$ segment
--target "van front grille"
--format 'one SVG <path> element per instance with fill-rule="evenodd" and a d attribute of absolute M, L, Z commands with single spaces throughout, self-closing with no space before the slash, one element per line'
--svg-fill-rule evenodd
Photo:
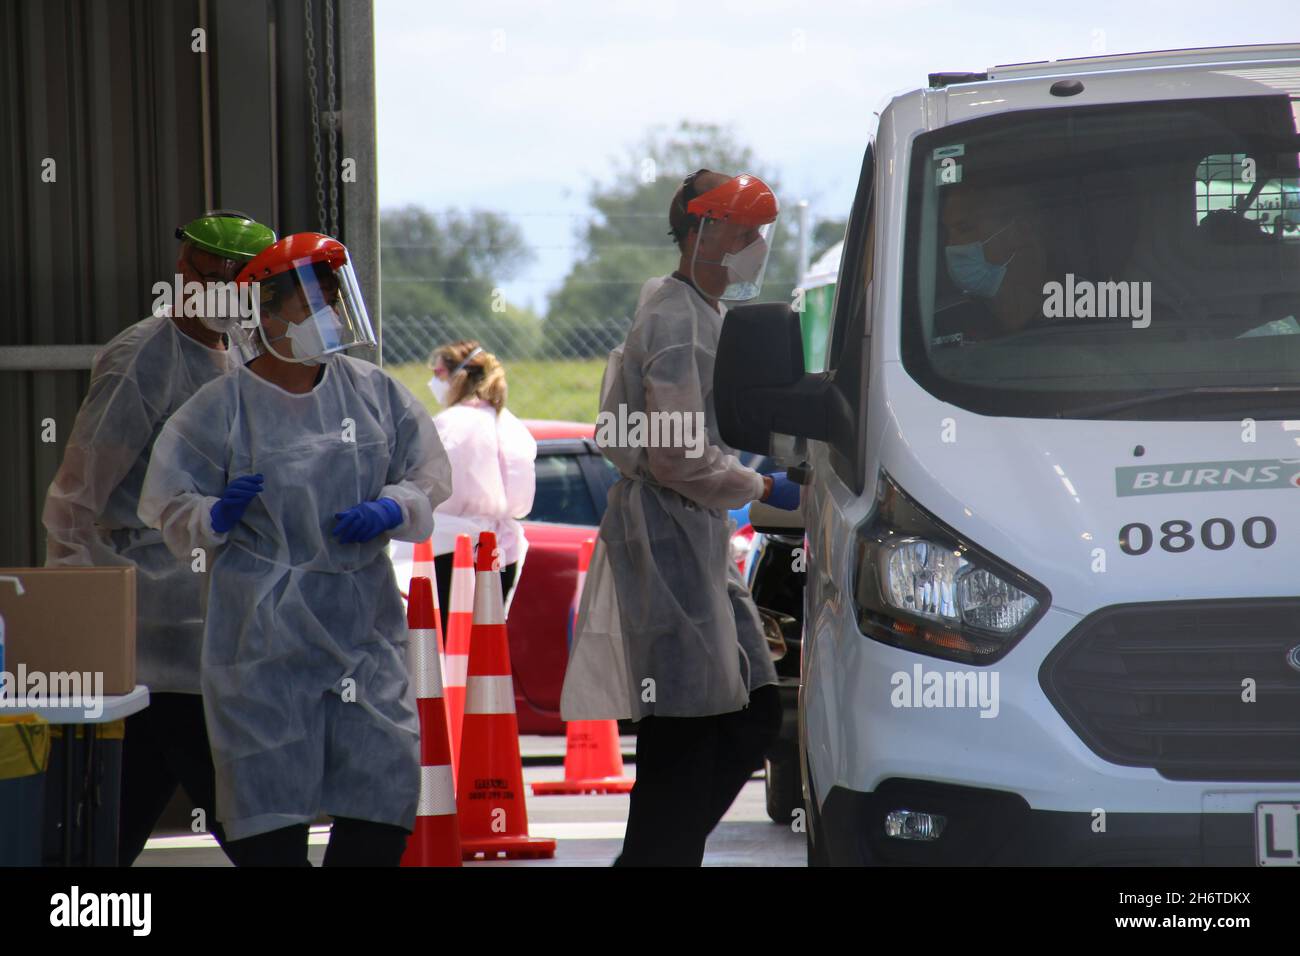
<path fill-rule="evenodd" d="M 1039 677 L 1046 695 L 1069 725 L 1096 754 L 1113 763 L 1153 768 L 1166 778 L 1183 780 L 1300 781 L 1300 599 L 1250 599 L 1116 605 L 1091 614 L 1076 626 L 1043 662 Z"/>

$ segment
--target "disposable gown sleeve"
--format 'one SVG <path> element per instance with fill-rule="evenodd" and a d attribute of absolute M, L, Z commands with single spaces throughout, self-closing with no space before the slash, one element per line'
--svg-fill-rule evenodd
<path fill-rule="evenodd" d="M 765 487 L 761 475 L 741 463 L 737 457 L 712 444 L 703 429 L 691 433 L 696 439 L 694 448 L 684 442 L 681 447 L 650 447 L 646 449 L 648 467 L 656 482 L 705 507 L 724 509 L 736 508 L 761 497 Z M 694 345 L 682 344 L 663 349 L 645 362 L 642 370 L 646 412 L 682 412 L 686 418 L 704 422 L 704 403 Z"/>
<path fill-rule="evenodd" d="M 129 374 L 117 370 L 97 371 L 75 421 L 60 466 L 47 493 L 42 519 L 47 532 L 47 566 L 129 565 L 133 562 L 118 555 L 99 521 L 114 490 L 120 485 L 148 446 L 160 415 Z"/>
<path fill-rule="evenodd" d="M 155 443 L 142 488 L 138 514 L 145 524 L 160 529 L 168 549 L 180 560 L 191 560 L 195 548 L 214 549 L 226 542 L 228 534 L 214 532 L 210 512 L 224 490 L 228 479 L 224 462 L 224 429 L 201 425 L 208 414 L 195 403 L 209 404 L 202 389 L 169 419 Z"/>
<path fill-rule="evenodd" d="M 427 540 L 433 532 L 433 511 L 451 495 L 452 475 L 450 462 L 431 416 L 401 385 L 392 382 L 392 419 L 395 423 L 393 450 L 385 485 L 378 497 L 389 497 L 401 507 L 403 521 L 389 532 L 390 536 L 402 541 L 421 542 Z"/>
<path fill-rule="evenodd" d="M 523 518 L 532 510 L 536 487 L 535 464 L 537 448 L 536 441 L 519 419 L 506 409 L 502 409 L 498 417 L 498 439 L 500 463 L 508 516 L 517 519 Z"/>

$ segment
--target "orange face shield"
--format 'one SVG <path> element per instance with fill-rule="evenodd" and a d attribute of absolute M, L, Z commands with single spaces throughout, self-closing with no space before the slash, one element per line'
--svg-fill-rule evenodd
<path fill-rule="evenodd" d="M 772 190 L 759 177 L 742 174 L 688 201 L 686 211 L 699 219 L 698 235 L 691 261 L 691 278 L 702 291 L 727 301 L 743 301 L 755 298 L 759 294 L 770 253 L 772 235 L 779 212 L 779 204 Z"/>

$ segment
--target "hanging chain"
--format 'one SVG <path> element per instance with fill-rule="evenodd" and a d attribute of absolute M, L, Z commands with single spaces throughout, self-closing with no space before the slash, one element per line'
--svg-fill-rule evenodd
<path fill-rule="evenodd" d="M 312 0 L 304 0 L 305 30 L 305 44 L 307 67 L 307 83 L 310 101 L 310 112 L 319 232 L 328 232 L 325 203 L 324 174 L 322 162 L 319 109 L 318 104 Z"/>
<path fill-rule="evenodd" d="M 336 96 L 336 80 L 334 56 L 334 0 L 324 0 L 325 10 L 325 38 L 326 92 L 329 121 L 328 126 L 329 174 L 329 202 L 330 225 L 329 235 L 338 237 L 340 228 L 338 199 L 340 171 L 337 146 L 338 130 L 341 118 L 338 110 Z"/>

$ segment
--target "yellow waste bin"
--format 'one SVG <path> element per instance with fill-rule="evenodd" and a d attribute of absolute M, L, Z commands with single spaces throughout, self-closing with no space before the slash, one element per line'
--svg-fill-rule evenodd
<path fill-rule="evenodd" d="M 0 866 L 37 866 L 41 864 L 45 782 L 51 746 L 51 728 L 47 721 L 30 713 L 10 716 L 0 716 Z"/>

